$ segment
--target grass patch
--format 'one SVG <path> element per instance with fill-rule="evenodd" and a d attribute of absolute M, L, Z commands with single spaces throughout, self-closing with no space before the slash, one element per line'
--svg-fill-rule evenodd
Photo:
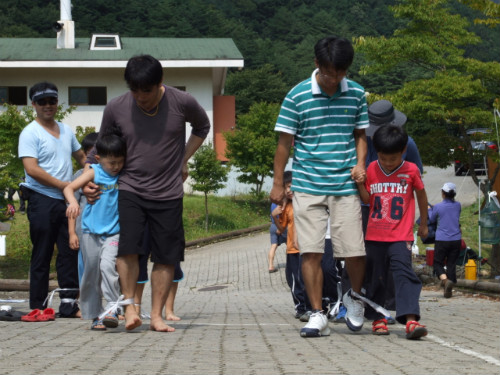
<path fill-rule="evenodd" d="M 257 201 L 250 196 L 220 197 L 210 196 L 208 200 L 209 214 L 208 232 L 204 228 L 205 214 L 204 197 L 197 195 L 185 195 L 184 200 L 184 210 L 183 219 L 186 241 L 191 241 L 219 234 L 269 223 L 269 202 L 265 200 Z M 27 278 L 32 246 L 29 237 L 29 224 L 26 215 L 17 214 L 11 222 L 11 229 L 7 234 L 7 256 L 0 258 L 0 278 Z M 467 207 L 463 207 L 461 216 L 462 236 L 469 247 L 478 253 L 478 208 L 476 204 Z M 487 259 L 490 255 L 492 246 L 488 244 L 481 244 L 482 256 Z M 426 246 L 418 238 L 417 242 L 420 254 L 425 255 Z M 53 257 L 51 271 L 54 272 L 55 257 Z"/>
<path fill-rule="evenodd" d="M 195 195 L 185 195 L 184 200 L 184 210 L 183 219 L 186 241 L 190 241 L 212 236 L 218 234 L 265 224 L 270 222 L 269 215 L 270 203 L 265 200 L 257 201 L 250 196 L 220 197 L 210 196 L 208 200 L 209 220 L 208 231 L 204 230 L 205 216 L 204 196 Z M 29 223 L 26 215 L 16 213 L 14 219 L 9 221 L 11 228 L 7 235 L 6 242 L 7 256 L 0 258 L 0 278 L 27 278 L 28 274 L 32 247 L 29 235 Z M 52 257 L 51 272 L 55 272 L 55 256 Z"/>

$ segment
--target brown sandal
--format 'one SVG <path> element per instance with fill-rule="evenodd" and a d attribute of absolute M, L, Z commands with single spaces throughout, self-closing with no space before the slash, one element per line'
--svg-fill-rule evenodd
<path fill-rule="evenodd" d="M 375 320 L 372 324 L 372 334 L 375 335 L 388 335 L 390 334 L 389 330 L 387 326 L 387 321 L 384 317 L 383 319 Z"/>

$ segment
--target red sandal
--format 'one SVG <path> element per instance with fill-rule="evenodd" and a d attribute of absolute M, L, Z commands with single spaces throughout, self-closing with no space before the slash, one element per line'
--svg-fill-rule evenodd
<path fill-rule="evenodd" d="M 420 324 L 416 321 L 408 321 L 406 324 L 406 338 L 411 340 L 418 339 L 427 335 L 428 332 L 425 326 Z"/>
<path fill-rule="evenodd" d="M 388 335 L 390 334 L 389 330 L 387 326 L 387 321 L 384 317 L 383 319 L 375 320 L 372 324 L 372 334 L 375 335 Z"/>
<path fill-rule="evenodd" d="M 55 312 L 53 308 L 46 308 L 41 314 L 37 316 L 37 321 L 54 321 L 55 319 Z"/>
<path fill-rule="evenodd" d="M 41 313 L 41 310 L 37 309 L 34 309 L 28 314 L 21 317 L 21 320 L 27 322 L 36 322 L 38 317 Z"/>

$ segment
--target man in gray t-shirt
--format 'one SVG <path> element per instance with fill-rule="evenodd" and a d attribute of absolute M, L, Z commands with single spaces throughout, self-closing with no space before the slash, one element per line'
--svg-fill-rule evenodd
<path fill-rule="evenodd" d="M 162 84 L 164 72 L 159 61 L 150 55 L 132 57 L 128 62 L 124 76 L 130 91 L 110 101 L 104 111 L 100 134 L 110 127 L 118 127 L 127 143 L 127 155 L 125 165 L 120 175 L 119 184 L 120 239 L 117 262 L 125 308 L 126 329 L 131 330 L 143 324 L 133 305 L 133 299 L 139 272 L 138 255 L 143 253 L 142 243 L 145 224 L 149 224 L 151 243 L 151 259 L 154 265 L 151 275 L 152 284 L 152 303 L 150 328 L 155 331 L 170 332 L 175 330 L 164 322 L 161 314 L 173 279 L 175 263 L 184 260 L 185 243 L 182 216 L 183 183 L 188 174 L 188 160 L 202 144 L 210 129 L 209 119 L 205 111 L 190 94 Z M 192 130 L 186 144 L 186 123 L 190 123 Z"/>

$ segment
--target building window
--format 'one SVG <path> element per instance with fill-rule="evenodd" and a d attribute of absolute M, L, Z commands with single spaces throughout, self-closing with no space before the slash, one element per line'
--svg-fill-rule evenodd
<path fill-rule="evenodd" d="M 89 50 L 122 50 L 121 40 L 118 34 L 93 34 L 91 40 Z"/>
<path fill-rule="evenodd" d="M 107 105 L 107 92 L 106 87 L 69 87 L 69 105 Z"/>
<path fill-rule="evenodd" d="M 15 86 L 11 87 L 0 87 L 0 105 L 6 103 L 14 105 L 27 105 L 27 87 L 23 86 Z"/>

